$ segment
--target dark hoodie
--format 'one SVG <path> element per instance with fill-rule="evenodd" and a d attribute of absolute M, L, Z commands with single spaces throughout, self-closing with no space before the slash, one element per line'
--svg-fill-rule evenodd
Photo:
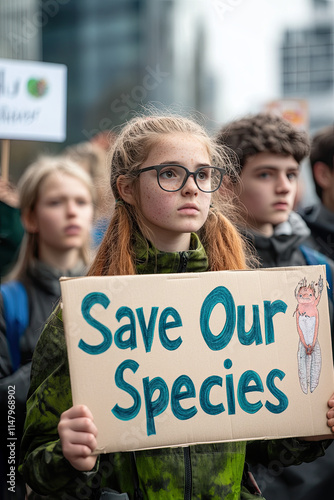
<path fill-rule="evenodd" d="M 300 216 L 294 212 L 291 212 L 288 221 L 275 226 L 273 235 L 269 237 L 248 229 L 242 231 L 255 249 L 257 255 L 260 260 L 260 266 L 264 268 L 279 267 L 302 266 L 307 265 L 306 261 L 299 247 L 301 244 L 305 244 L 310 236 L 310 231 Z M 333 264 L 333 272 L 334 270 L 334 262 Z"/>
<path fill-rule="evenodd" d="M 309 228 L 313 239 L 309 241 L 310 246 L 316 249 L 334 261 L 334 213 L 325 208 L 321 203 L 300 210 L 300 214 Z"/>

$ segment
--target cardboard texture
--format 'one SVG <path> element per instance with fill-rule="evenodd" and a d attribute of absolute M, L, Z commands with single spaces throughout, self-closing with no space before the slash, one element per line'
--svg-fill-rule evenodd
<path fill-rule="evenodd" d="M 243 271 L 125 276 L 119 277 L 61 278 L 63 313 L 74 404 L 86 404 L 92 412 L 98 429 L 98 445 L 95 453 L 124 451 L 201 443 L 329 434 L 326 422 L 327 401 L 334 390 L 331 341 L 325 271 L 325 266 L 302 267 Z"/>

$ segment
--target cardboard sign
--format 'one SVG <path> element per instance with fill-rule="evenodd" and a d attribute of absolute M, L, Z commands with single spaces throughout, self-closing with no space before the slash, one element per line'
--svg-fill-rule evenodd
<path fill-rule="evenodd" d="M 0 139 L 16 139 L 61 142 L 66 139 L 66 100 L 67 70 L 66 65 L 37 62 L 0 59 Z"/>
<path fill-rule="evenodd" d="M 334 390 L 331 341 L 324 265 L 303 267 L 240 271 L 107 277 L 61 278 L 64 323 L 74 404 L 86 404 L 92 412 L 98 429 L 98 445 L 95 453 L 123 451 L 222 441 L 330 434 L 326 422 L 327 402 Z"/>

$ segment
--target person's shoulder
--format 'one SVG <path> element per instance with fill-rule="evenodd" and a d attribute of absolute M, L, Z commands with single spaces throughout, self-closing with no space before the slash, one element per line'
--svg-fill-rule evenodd
<path fill-rule="evenodd" d="M 314 204 L 302 207 L 299 208 L 297 212 L 307 223 L 311 222 L 315 222 L 319 216 L 321 209 L 321 203 L 314 203 Z"/>
<path fill-rule="evenodd" d="M 329 257 L 325 254 L 319 250 L 315 240 L 311 235 L 301 246 L 300 244 L 300 249 L 303 253 L 308 265 L 312 265 L 327 264 L 334 270 L 334 261 Z"/>
<path fill-rule="evenodd" d="M 56 340 L 59 336 L 59 339 L 63 339 L 64 335 L 64 328 L 63 323 L 62 310 L 60 300 L 51 313 L 45 324 L 43 332 L 45 331 L 48 332 L 52 330 L 54 335 L 55 335 L 54 339 Z"/>
<path fill-rule="evenodd" d="M 300 249 L 305 259 L 307 265 L 324 265 L 326 270 L 326 277 L 328 285 L 328 294 L 333 302 L 333 293 L 334 271 L 334 261 L 326 255 L 318 251 L 317 249 L 305 244 L 306 245 L 301 245 Z"/>
<path fill-rule="evenodd" d="M 62 316 L 62 311 L 59 303 L 49 317 L 45 324 L 42 332 L 38 340 L 33 354 L 32 373 L 32 378 L 34 381 L 33 387 L 40 385 L 45 378 L 46 374 L 50 374 L 60 366 L 65 367 L 65 372 L 66 370 L 67 351 Z"/>
<path fill-rule="evenodd" d="M 66 351 L 66 345 L 62 315 L 62 310 L 59 303 L 52 312 L 49 317 L 45 322 L 44 327 L 40 336 L 38 340 L 34 354 L 35 358 L 39 357 L 44 358 L 47 351 L 51 356 L 57 357 Z"/>

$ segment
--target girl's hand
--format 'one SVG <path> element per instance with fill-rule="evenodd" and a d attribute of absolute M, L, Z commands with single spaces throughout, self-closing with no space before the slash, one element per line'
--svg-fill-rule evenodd
<path fill-rule="evenodd" d="M 330 426 L 331 433 L 327 435 L 316 436 L 312 436 L 299 438 L 297 439 L 308 441 L 318 441 L 328 439 L 334 439 L 334 393 L 333 393 L 328 402 L 329 411 L 327 413 L 327 424 L 329 428 Z"/>
<path fill-rule="evenodd" d="M 327 413 L 327 425 L 330 427 L 332 432 L 334 432 L 334 394 L 332 394 L 332 395 L 328 402 L 329 411 Z"/>
<path fill-rule="evenodd" d="M 58 431 L 62 447 L 62 451 L 65 457 L 71 464 L 75 468 L 80 471 L 91 471 L 95 465 L 97 459 L 97 455 L 91 455 L 97 445 L 96 437 L 97 435 L 97 429 L 93 420 L 93 416 L 88 408 L 84 405 L 77 405 L 62 413 L 60 421 L 58 425 Z"/>

